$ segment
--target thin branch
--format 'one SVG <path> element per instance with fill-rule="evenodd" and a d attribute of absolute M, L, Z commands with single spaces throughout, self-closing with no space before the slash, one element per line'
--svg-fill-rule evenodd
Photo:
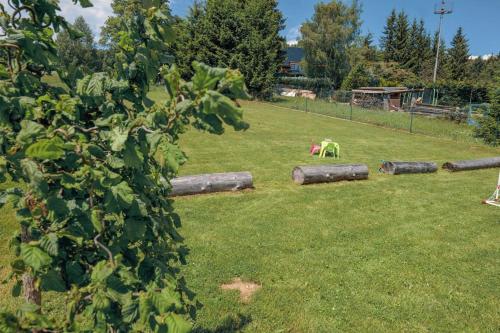
<path fill-rule="evenodd" d="M 94 239 L 94 241 L 95 245 L 99 247 L 107 253 L 109 260 L 114 267 L 115 263 L 114 260 L 113 255 L 109 249 L 106 246 L 99 242 L 99 238 L 101 237 L 101 234 L 98 234 Z"/>

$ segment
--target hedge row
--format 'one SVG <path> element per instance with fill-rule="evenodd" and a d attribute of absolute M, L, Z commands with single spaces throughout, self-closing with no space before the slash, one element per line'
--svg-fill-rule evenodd
<path fill-rule="evenodd" d="M 279 77 L 278 82 L 279 84 L 294 88 L 299 89 L 311 90 L 317 92 L 321 90 L 333 90 L 333 84 L 331 80 L 327 78 L 318 78 L 296 77 Z"/>

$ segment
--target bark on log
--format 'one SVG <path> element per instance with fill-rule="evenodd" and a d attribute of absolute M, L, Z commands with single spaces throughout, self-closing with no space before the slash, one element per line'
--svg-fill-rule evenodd
<path fill-rule="evenodd" d="M 293 169 L 292 173 L 292 177 L 295 183 L 302 185 L 317 183 L 335 182 L 345 180 L 359 180 L 368 179 L 369 171 L 367 165 L 357 164 L 353 164 L 351 165 L 328 165 L 306 166 L 298 166 Z"/>
<path fill-rule="evenodd" d="M 395 175 L 402 174 L 427 173 L 432 173 L 437 171 L 438 167 L 436 163 L 432 162 L 395 162 L 387 161 L 382 164 L 382 172 Z"/>
<path fill-rule="evenodd" d="M 179 196 L 199 194 L 228 191 L 236 191 L 251 188 L 253 188 L 253 180 L 251 172 L 237 172 L 235 173 L 226 173 L 206 174 L 174 178 L 171 182 L 172 188 L 170 196 Z"/>
<path fill-rule="evenodd" d="M 491 168 L 495 168 L 500 167 L 500 157 L 493 157 L 491 158 L 486 158 L 475 160 L 465 160 L 452 162 L 448 162 L 444 163 L 442 167 L 447 170 L 452 172 L 459 171 L 473 170 L 480 169 Z"/>

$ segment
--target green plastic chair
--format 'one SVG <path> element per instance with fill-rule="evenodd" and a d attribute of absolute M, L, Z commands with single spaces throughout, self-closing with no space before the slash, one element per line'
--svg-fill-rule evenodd
<path fill-rule="evenodd" d="M 340 158 L 340 146 L 338 143 L 326 141 L 323 141 L 321 145 L 320 157 L 324 158 L 325 156 L 326 158 L 326 153 L 328 152 L 332 154 L 334 158 Z"/>

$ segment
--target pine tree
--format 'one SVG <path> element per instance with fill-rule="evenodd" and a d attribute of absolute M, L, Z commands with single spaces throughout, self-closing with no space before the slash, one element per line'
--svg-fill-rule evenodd
<path fill-rule="evenodd" d="M 383 50 L 384 60 L 387 62 L 394 61 L 395 57 L 394 54 L 395 50 L 396 26 L 397 15 L 395 9 L 393 9 L 390 15 L 387 19 L 385 27 L 384 26 L 383 36 L 380 43 Z"/>
<path fill-rule="evenodd" d="M 177 47 L 176 56 L 186 68 L 192 58 L 212 66 L 227 67 L 240 69 L 245 78 L 246 85 L 253 96 L 260 98 L 270 98 L 276 81 L 275 75 L 283 61 L 283 48 L 284 40 L 279 33 L 284 27 L 284 20 L 278 8 L 278 0 L 260 0 L 244 1 L 222 0 L 208 0 L 204 4 L 193 7 L 187 21 L 181 29 L 187 25 L 188 32 L 184 34 L 179 43 L 184 44 Z"/>
<path fill-rule="evenodd" d="M 437 75 L 438 79 L 445 80 L 449 77 L 449 73 L 447 63 L 447 54 L 445 42 L 441 38 L 440 43 L 438 63 L 438 68 Z M 437 47 L 439 39 L 439 35 L 438 31 L 436 31 L 433 38 L 432 43 L 432 57 L 431 64 L 433 74 L 435 63 L 435 59 L 437 51 Z"/>
<path fill-rule="evenodd" d="M 406 67 L 413 72 L 416 73 L 418 72 L 418 68 L 420 64 L 420 60 L 419 39 L 419 26 L 416 19 L 414 19 L 410 28 L 409 29 L 409 40 L 408 45 L 409 59 Z"/>
<path fill-rule="evenodd" d="M 373 45 L 373 35 L 369 32 L 367 35 L 363 37 L 362 42 L 361 50 L 361 54 L 365 61 L 369 61 L 372 62 L 377 60 L 377 50 Z"/>
<path fill-rule="evenodd" d="M 256 97 L 262 99 L 267 99 L 272 97 L 273 92 L 276 81 L 276 74 L 284 59 L 284 53 L 282 48 L 284 40 L 280 35 L 280 31 L 284 28 L 284 19 L 282 13 L 278 10 L 278 0 L 253 0 L 247 2 L 242 13 L 243 21 L 244 38 L 235 51 L 239 54 L 236 64 L 245 77 L 246 84 L 250 92 Z"/>
<path fill-rule="evenodd" d="M 468 41 L 463 33 L 462 27 L 459 27 L 451 43 L 451 47 L 448 51 L 448 65 L 450 74 L 450 78 L 454 80 L 463 80 L 466 76 L 469 53 Z"/>
<path fill-rule="evenodd" d="M 410 31 L 408 21 L 408 17 L 404 11 L 401 11 L 398 15 L 396 22 L 395 38 L 394 61 L 398 62 L 402 67 L 407 68 L 410 64 L 411 57 L 410 38 Z"/>
<path fill-rule="evenodd" d="M 68 31 L 63 31 L 57 35 L 56 43 L 58 48 L 58 55 L 61 63 L 68 68 L 71 67 L 75 69 L 79 69 L 83 74 L 89 74 L 97 71 L 101 71 L 102 67 L 94 41 L 94 35 L 90 27 L 82 16 L 78 16 L 71 26 L 72 28 L 77 30 L 82 36 L 76 40 L 71 37 Z"/>
<path fill-rule="evenodd" d="M 178 18 L 176 23 L 173 24 L 174 32 L 176 36 L 176 41 L 173 43 L 171 52 L 175 59 L 175 62 L 179 69 L 179 71 L 184 79 L 190 79 L 194 73 L 192 66 L 193 61 L 202 61 L 203 57 L 201 53 L 201 26 L 205 12 L 203 6 L 199 1 L 195 1 L 191 7 L 190 7 L 188 16 L 184 19 Z"/>

